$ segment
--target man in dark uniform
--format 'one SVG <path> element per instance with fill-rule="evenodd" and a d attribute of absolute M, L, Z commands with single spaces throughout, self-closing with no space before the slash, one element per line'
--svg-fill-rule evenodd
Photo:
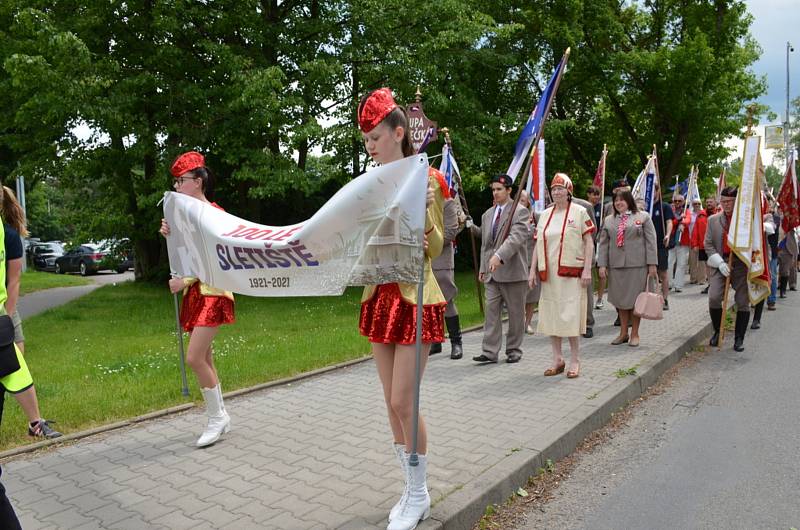
<path fill-rule="evenodd" d="M 455 304 L 455 298 L 459 292 L 454 280 L 454 243 L 457 235 L 461 229 L 458 217 L 459 204 L 456 198 L 446 200 L 443 207 L 444 240 L 441 254 L 432 261 L 432 268 L 434 275 L 447 302 L 445 314 L 445 321 L 451 346 L 451 359 L 461 359 L 463 355 L 462 342 L 458 310 Z M 435 343 L 431 345 L 430 354 L 442 352 L 442 343 Z"/>
<path fill-rule="evenodd" d="M 668 297 L 669 293 L 668 251 L 675 221 L 675 215 L 673 210 L 669 204 L 663 203 L 659 185 L 655 185 L 656 200 L 654 204 L 652 220 L 656 231 L 657 238 L 656 238 L 658 257 L 657 273 L 662 287 L 662 295 L 664 299 L 664 311 L 669 309 Z"/>
<path fill-rule="evenodd" d="M 743 342 L 749 321 L 748 266 L 733 253 L 732 266 L 728 265 L 730 250 L 726 241 L 731 222 L 731 218 L 738 190 L 736 187 L 725 187 L 721 193 L 720 204 L 723 210 L 709 218 L 704 244 L 708 259 L 707 263 L 710 269 L 709 286 L 709 311 L 714 331 L 709 343 L 712 346 L 718 346 L 720 325 L 724 309 L 722 305 L 727 277 L 730 277 L 730 285 L 735 289 L 735 301 L 737 308 L 735 331 L 734 350 L 740 352 L 744 350 Z"/>

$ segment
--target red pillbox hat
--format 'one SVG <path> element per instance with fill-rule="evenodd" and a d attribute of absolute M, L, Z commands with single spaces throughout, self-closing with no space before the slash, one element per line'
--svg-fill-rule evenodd
<path fill-rule="evenodd" d="M 205 161 L 203 155 L 195 151 L 189 151 L 179 156 L 172 165 L 170 172 L 176 178 L 187 172 L 201 167 L 205 167 Z"/>
<path fill-rule="evenodd" d="M 398 107 L 389 88 L 385 87 L 373 91 L 359 107 L 358 114 L 359 127 L 363 132 L 367 133 L 373 129 L 392 111 Z"/>

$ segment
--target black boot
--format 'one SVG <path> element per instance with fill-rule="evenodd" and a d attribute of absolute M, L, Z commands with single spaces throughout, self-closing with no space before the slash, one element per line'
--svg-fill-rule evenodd
<path fill-rule="evenodd" d="M 786 298 L 786 293 L 788 282 L 788 276 L 783 276 L 779 277 L 779 284 L 780 298 Z"/>
<path fill-rule="evenodd" d="M 429 355 L 433 355 L 442 352 L 442 344 L 440 343 L 432 343 L 429 351 Z"/>
<path fill-rule="evenodd" d="M 738 311 L 736 315 L 735 332 L 735 339 L 733 349 L 738 352 L 744 351 L 743 341 L 749 322 L 749 311 Z"/>
<path fill-rule="evenodd" d="M 720 324 L 723 312 L 721 308 L 709 308 L 709 312 L 714 332 L 709 342 L 709 346 L 718 346 L 719 340 Z"/>
<path fill-rule="evenodd" d="M 457 360 L 462 358 L 463 354 L 461 330 L 460 329 L 459 316 L 457 315 L 450 317 L 445 317 L 445 322 L 450 340 L 451 344 L 451 359 Z"/>
<path fill-rule="evenodd" d="M 754 313 L 753 320 L 751 325 L 751 329 L 756 330 L 760 328 L 760 318 L 761 318 L 764 306 L 764 302 L 763 300 L 757 304 L 754 308 Z"/>

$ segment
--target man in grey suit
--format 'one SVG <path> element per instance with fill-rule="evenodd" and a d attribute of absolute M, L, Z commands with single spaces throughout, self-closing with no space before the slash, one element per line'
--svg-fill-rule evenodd
<path fill-rule="evenodd" d="M 734 187 L 726 187 L 721 192 L 720 204 L 723 210 L 708 219 L 704 245 L 708 258 L 707 263 L 710 272 L 709 281 L 709 311 L 714 331 L 709 343 L 712 346 L 718 346 L 720 325 L 724 309 L 722 303 L 724 296 L 726 278 L 730 275 L 730 285 L 734 288 L 737 311 L 735 326 L 734 350 L 740 352 L 744 350 L 743 341 L 749 321 L 748 266 L 734 254 L 732 258 L 732 266 L 728 265 L 730 251 L 726 241 L 738 189 Z"/>
<path fill-rule="evenodd" d="M 506 354 L 508 363 L 517 363 L 522 357 L 521 347 L 524 331 L 528 271 L 524 254 L 526 247 L 528 209 L 518 204 L 511 219 L 511 205 L 512 179 L 507 175 L 499 175 L 492 178 L 491 188 L 495 204 L 482 215 L 481 228 L 472 227 L 473 232 L 480 232 L 481 242 L 481 258 L 479 278 L 485 285 L 485 318 L 482 354 L 473 357 L 474 362 L 497 363 L 502 341 L 502 328 L 501 311 L 504 303 L 508 313 L 508 330 L 506 338 Z M 510 224 L 508 238 L 503 241 L 503 235 Z"/>
<path fill-rule="evenodd" d="M 451 359 L 461 359 L 463 355 L 462 342 L 458 310 L 455 304 L 455 298 L 459 292 L 454 280 L 454 242 L 461 229 L 458 217 L 459 205 L 458 198 L 445 200 L 443 211 L 444 237 L 442 252 L 432 263 L 432 271 L 447 302 L 445 314 L 445 321 L 451 346 Z M 430 354 L 442 352 L 442 343 L 435 343 L 431 345 Z"/>

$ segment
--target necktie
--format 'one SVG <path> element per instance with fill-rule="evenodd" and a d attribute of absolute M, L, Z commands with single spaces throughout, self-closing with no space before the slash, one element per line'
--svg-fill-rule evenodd
<path fill-rule="evenodd" d="M 624 234 L 626 227 L 628 216 L 627 212 L 621 216 L 620 224 L 619 222 L 617 233 L 616 241 L 617 247 L 622 247 L 624 244 Z"/>
<path fill-rule="evenodd" d="M 499 226 L 500 214 L 501 216 L 502 208 L 500 207 L 496 207 L 496 214 L 493 222 L 492 229 L 492 240 L 496 239 L 497 230 Z"/>

